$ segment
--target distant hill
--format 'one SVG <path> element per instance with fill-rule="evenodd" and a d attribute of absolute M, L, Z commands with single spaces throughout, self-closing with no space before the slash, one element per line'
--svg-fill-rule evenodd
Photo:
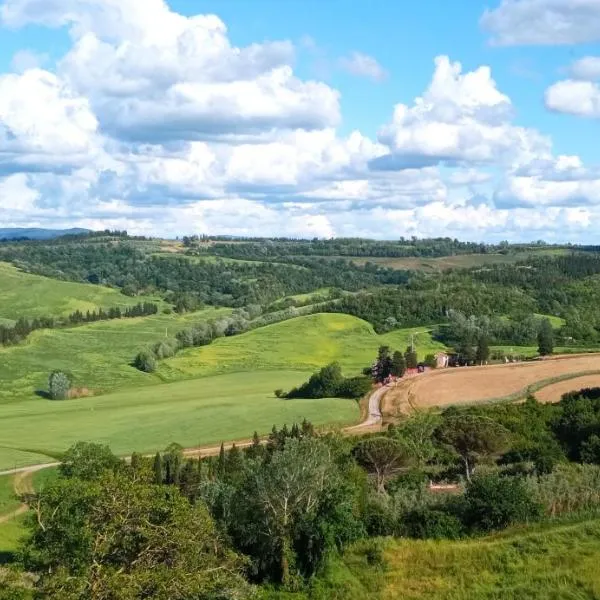
<path fill-rule="evenodd" d="M 0 240 L 6 240 L 24 238 L 35 240 L 44 240 L 51 239 L 67 235 L 72 235 L 88 233 L 90 230 L 79 228 L 75 228 L 60 230 L 37 228 L 0 228 Z"/>

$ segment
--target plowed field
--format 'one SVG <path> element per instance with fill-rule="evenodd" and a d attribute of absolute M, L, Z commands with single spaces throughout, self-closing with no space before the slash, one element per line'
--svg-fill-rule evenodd
<path fill-rule="evenodd" d="M 406 412 L 419 407 L 445 406 L 497 400 L 526 391 L 527 387 L 543 381 L 571 374 L 586 375 L 585 384 L 581 385 L 583 377 L 563 382 L 561 389 L 568 391 L 588 386 L 590 381 L 600 385 L 600 375 L 588 375 L 592 371 L 600 371 L 600 354 L 590 354 L 548 359 L 543 361 L 515 364 L 474 367 L 451 368 L 429 372 L 401 382 L 384 396 L 383 409 L 384 416 L 393 414 L 398 411 Z"/>

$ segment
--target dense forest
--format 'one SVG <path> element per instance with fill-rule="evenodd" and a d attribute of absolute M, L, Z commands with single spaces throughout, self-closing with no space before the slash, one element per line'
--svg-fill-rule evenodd
<path fill-rule="evenodd" d="M 195 598 L 324 600 L 332 596 L 326 580 L 329 565 L 350 546 L 365 553 L 367 569 L 385 568 L 378 540 L 381 535 L 441 540 L 481 536 L 516 524 L 598 514 L 600 507 L 600 389 L 587 389 L 565 395 L 557 405 L 541 405 L 531 398 L 521 405 L 508 404 L 464 409 L 450 408 L 440 413 L 418 413 L 404 418 L 383 433 L 354 438 L 316 432 L 309 422 L 273 430 L 265 441 L 256 436 L 249 448 L 222 448 L 218 457 L 186 458 L 176 443 L 152 458 L 134 454 L 128 463 L 119 459 L 106 447 L 81 442 L 65 453 L 58 479 L 26 498 L 32 510 L 16 570 L 0 572 L 11 598 L 30 598 L 34 587 L 39 597 L 67 600 L 153 597 L 173 600 Z M 431 490 L 430 483 L 446 485 L 443 492 Z"/>

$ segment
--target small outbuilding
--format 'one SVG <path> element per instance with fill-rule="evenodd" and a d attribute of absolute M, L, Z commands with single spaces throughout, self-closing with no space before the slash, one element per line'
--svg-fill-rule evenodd
<path fill-rule="evenodd" d="M 436 368 L 447 368 L 449 365 L 450 357 L 448 353 L 444 352 L 439 352 L 435 354 L 436 364 Z"/>

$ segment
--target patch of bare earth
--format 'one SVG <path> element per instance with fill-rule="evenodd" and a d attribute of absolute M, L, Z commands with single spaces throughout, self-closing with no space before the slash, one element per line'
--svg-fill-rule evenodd
<path fill-rule="evenodd" d="M 585 388 L 591 388 L 600 387 L 600 374 L 589 375 L 571 379 L 553 384 L 545 387 L 535 393 L 535 397 L 539 402 L 550 403 L 558 402 L 564 394 L 574 391 L 578 391 Z"/>
<path fill-rule="evenodd" d="M 413 409 L 464 404 L 501 398 L 517 393 L 531 385 L 544 380 L 573 373 L 600 370 L 600 353 L 563 357 L 557 357 L 541 361 L 516 364 L 451 368 L 429 372 L 402 382 L 388 392 L 383 399 L 383 414 L 389 417 L 401 412 L 409 412 Z M 574 379 L 565 383 L 568 391 L 578 387 Z"/>

